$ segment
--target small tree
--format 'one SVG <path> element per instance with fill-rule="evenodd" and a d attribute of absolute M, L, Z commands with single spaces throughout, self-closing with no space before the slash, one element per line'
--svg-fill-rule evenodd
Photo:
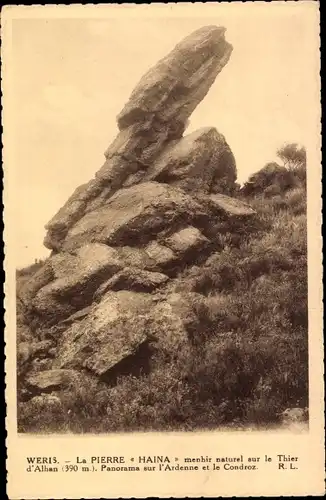
<path fill-rule="evenodd" d="M 306 151 L 305 147 L 301 147 L 295 143 L 288 143 L 283 146 L 277 150 L 277 155 L 283 162 L 285 167 L 291 170 L 304 169 L 306 168 Z"/>

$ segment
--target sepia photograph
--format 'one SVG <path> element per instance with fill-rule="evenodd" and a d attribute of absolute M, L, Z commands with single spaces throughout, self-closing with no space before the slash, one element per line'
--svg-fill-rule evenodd
<path fill-rule="evenodd" d="M 18 432 L 92 432 L 213 429 L 220 427 L 263 427 L 294 422 L 308 423 L 308 352 L 306 170 L 305 128 L 299 128 L 306 115 L 300 107 L 305 78 L 299 74 L 305 63 L 304 44 L 294 35 L 287 41 L 286 24 L 275 41 L 272 27 L 257 26 L 256 44 L 246 48 L 243 60 L 246 27 L 239 29 L 235 41 L 224 26 L 184 22 L 181 30 L 170 21 L 165 28 L 149 20 L 139 25 L 139 36 L 131 46 L 122 35 L 127 23 L 112 27 L 110 21 L 35 20 L 13 25 L 14 63 L 18 67 L 34 57 L 37 73 L 25 73 L 24 79 L 14 79 L 20 121 L 17 126 L 17 188 L 23 197 L 36 196 L 32 221 L 20 216 L 17 236 L 26 265 L 17 267 L 17 324 Z M 102 166 L 87 158 L 88 143 L 106 121 L 112 100 L 126 101 L 116 118 L 116 135 L 106 149 Z M 144 75 L 135 82 L 130 62 L 134 51 L 144 53 Z M 41 224 L 48 200 L 56 211 L 46 224 L 42 250 Z M 65 195 L 74 184 L 76 188 L 61 205 L 56 190 Z M 208 112 L 191 117 L 205 99 Z M 264 85 L 260 103 L 256 102 L 256 88 Z M 126 58 L 115 75 L 116 58 Z M 75 122 L 74 113 L 86 114 Z M 117 95 L 104 90 L 109 84 Z M 61 169 L 61 179 L 51 172 Z M 108 51 L 104 61 L 98 54 Z M 117 40 L 123 45 L 117 54 Z M 111 134 L 102 129 L 102 138 Z M 96 50 L 96 60 L 88 56 Z"/>
<path fill-rule="evenodd" d="M 20 436 L 96 436 L 143 433 L 181 433 L 185 436 L 217 432 L 235 434 L 278 432 L 308 436 L 311 423 L 311 335 L 321 336 L 321 324 L 312 331 L 310 312 L 322 307 L 319 298 L 308 300 L 312 276 L 308 256 L 318 265 L 319 243 L 310 230 L 320 237 L 319 213 L 309 212 L 309 200 L 320 200 L 321 165 L 318 161 L 319 111 L 318 36 L 314 22 L 319 9 L 308 7 L 317 2 L 271 2 L 269 9 L 260 2 L 234 2 L 225 8 L 224 1 L 199 15 L 191 15 L 191 3 L 179 8 L 149 5 L 142 8 L 125 4 L 108 7 L 105 15 L 92 16 L 96 6 L 78 16 L 70 6 L 28 8 L 10 20 L 10 58 L 5 59 L 8 121 L 6 178 L 10 239 L 12 312 L 14 345 L 15 427 Z M 165 462 L 161 453 L 153 461 Z M 287 10 L 284 4 L 298 4 Z"/>

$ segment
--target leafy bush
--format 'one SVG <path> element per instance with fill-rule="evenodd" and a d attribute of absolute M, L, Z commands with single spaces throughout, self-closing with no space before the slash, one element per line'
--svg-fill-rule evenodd
<path fill-rule="evenodd" d="M 271 196 L 284 193 L 289 189 L 296 187 L 298 183 L 296 177 L 291 170 L 288 169 L 275 163 L 269 163 L 259 171 L 251 176 L 242 189 L 244 195 L 262 194 L 263 193 L 268 196 Z"/>

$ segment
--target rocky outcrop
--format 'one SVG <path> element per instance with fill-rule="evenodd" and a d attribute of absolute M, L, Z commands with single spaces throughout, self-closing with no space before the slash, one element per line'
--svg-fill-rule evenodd
<path fill-rule="evenodd" d="M 156 121 L 167 125 L 175 122 L 184 124 L 197 106 L 205 96 L 219 73 L 228 61 L 233 47 L 225 41 L 224 35 L 226 30 L 222 27 L 206 26 L 188 36 L 178 44 L 173 51 L 160 61 L 144 75 L 132 93 L 128 102 L 117 118 L 120 130 L 127 128 L 134 123 L 138 123 L 150 119 L 152 124 Z"/>
<path fill-rule="evenodd" d="M 87 213 L 97 209 L 134 175 L 141 176 L 171 141 L 181 138 L 186 127 L 188 118 L 209 90 L 216 77 L 228 61 L 232 51 L 232 46 L 224 40 L 225 28 L 209 26 L 198 30 L 179 43 L 171 53 L 163 59 L 144 76 L 133 91 L 128 102 L 117 118 L 120 132 L 115 140 L 106 152 L 106 161 L 93 180 L 77 189 L 67 202 L 47 225 L 48 233 L 45 240 L 45 246 L 51 249 L 60 249 L 69 229 Z"/>
<path fill-rule="evenodd" d="M 214 194 L 209 196 L 209 203 L 213 211 L 217 216 L 222 214 L 228 218 L 238 217 L 243 218 L 254 215 L 255 211 L 247 204 L 238 200 L 222 194 Z"/>
<path fill-rule="evenodd" d="M 97 242 L 115 246 L 144 244 L 155 238 L 158 233 L 168 228 L 180 226 L 185 220 L 191 222 L 205 216 L 201 206 L 197 203 L 195 199 L 181 190 L 168 185 L 154 182 L 148 182 L 119 190 L 111 199 L 100 208 L 87 214 L 76 223 L 69 231 L 62 248 L 73 251 L 77 247 L 90 242 Z"/>
<path fill-rule="evenodd" d="M 154 240 L 144 247 L 147 255 L 148 254 L 150 258 L 156 261 L 158 266 L 162 268 L 162 269 L 166 269 L 172 266 L 177 262 L 177 258 L 173 251 L 170 249 Z"/>
<path fill-rule="evenodd" d="M 34 318 L 34 326 L 39 339 L 46 339 L 47 363 L 39 356 L 40 347 L 21 346 L 19 354 L 24 373 L 26 368 L 25 386 L 28 394 L 42 394 L 31 399 L 40 406 L 45 402 L 43 393 L 63 391 L 86 373 L 112 384 L 122 374 L 143 374 L 152 369 L 158 358 L 166 362 L 189 351 L 201 339 L 195 335 L 200 326 L 200 311 L 204 304 L 199 293 L 176 293 L 175 286 L 179 271 L 197 264 L 221 248 L 220 237 L 222 229 L 236 221 L 240 227 L 256 214 L 249 206 L 228 195 L 235 189 L 236 169 L 234 156 L 223 135 L 211 126 L 183 136 L 190 115 L 208 92 L 216 77 L 228 61 L 233 48 L 224 40 L 225 28 L 209 26 L 196 31 L 181 42 L 140 80 L 117 119 L 119 133 L 105 153 L 106 161 L 90 182 L 78 188 L 48 224 L 45 245 L 53 252 L 45 264 L 25 286 L 21 299 Z"/>
<path fill-rule="evenodd" d="M 129 290 L 141 292 L 151 292 L 167 282 L 169 278 L 164 274 L 156 272 L 152 272 L 141 270 L 136 268 L 126 267 L 123 270 L 116 274 L 109 280 L 99 287 L 94 297 L 95 298 L 99 297 L 110 290 L 118 291 L 121 290 Z"/>
<path fill-rule="evenodd" d="M 188 255 L 201 250 L 205 248 L 209 242 L 209 241 L 198 229 L 191 226 L 189 226 L 172 234 L 172 235 L 165 239 L 165 245 L 167 246 L 178 255 L 184 258 Z"/>
<path fill-rule="evenodd" d="M 184 190 L 190 192 L 197 191 L 209 193 L 223 191 L 228 184 L 231 188 L 236 180 L 236 169 L 234 156 L 224 138 L 214 127 L 201 129 L 178 140 L 173 142 L 170 146 L 166 148 L 154 164 L 148 169 L 144 179 L 168 183 L 180 187 Z"/>
<path fill-rule="evenodd" d="M 134 293 L 129 291 L 120 291 L 115 293 L 109 292 L 105 295 L 100 303 L 95 305 L 85 319 L 67 329 L 60 339 L 58 346 L 58 354 L 52 366 L 59 368 L 66 368 L 87 369 L 100 376 L 105 374 L 126 358 L 136 356 L 138 351 L 147 343 L 147 337 L 144 328 L 139 328 L 139 320 L 144 316 L 151 306 L 152 299 L 149 294 Z"/>
<path fill-rule="evenodd" d="M 77 310 L 88 305 L 92 302 L 93 296 L 96 290 L 104 281 L 123 268 L 123 263 L 119 258 L 116 250 L 105 245 L 95 244 L 90 245 L 86 244 L 77 250 L 74 255 L 64 252 L 56 255 L 50 258 L 46 266 L 51 266 L 55 279 L 39 290 L 35 296 L 32 302 L 34 308 L 39 315 L 55 320 L 61 319 L 68 316 Z"/>
<path fill-rule="evenodd" d="M 38 393 L 43 393 L 55 391 L 67 388 L 73 384 L 76 385 L 80 377 L 80 373 L 72 370 L 65 370 L 54 369 L 50 370 L 45 370 L 40 372 L 36 374 L 30 375 L 26 378 L 26 388 L 35 394 Z"/>

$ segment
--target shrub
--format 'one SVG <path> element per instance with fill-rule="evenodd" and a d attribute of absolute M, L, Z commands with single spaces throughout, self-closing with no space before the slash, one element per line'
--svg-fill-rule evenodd
<path fill-rule="evenodd" d="M 306 214 L 306 193 L 305 189 L 301 187 L 302 188 L 297 188 L 290 191 L 286 193 L 285 200 L 288 208 L 294 215 L 305 214 Z"/>
<path fill-rule="evenodd" d="M 294 188 L 298 183 L 296 176 L 288 169 L 275 163 L 269 163 L 259 171 L 251 176 L 242 189 L 243 194 L 247 196 L 249 195 L 266 193 L 267 189 L 267 195 L 279 194 L 285 192 L 289 189 Z"/>

